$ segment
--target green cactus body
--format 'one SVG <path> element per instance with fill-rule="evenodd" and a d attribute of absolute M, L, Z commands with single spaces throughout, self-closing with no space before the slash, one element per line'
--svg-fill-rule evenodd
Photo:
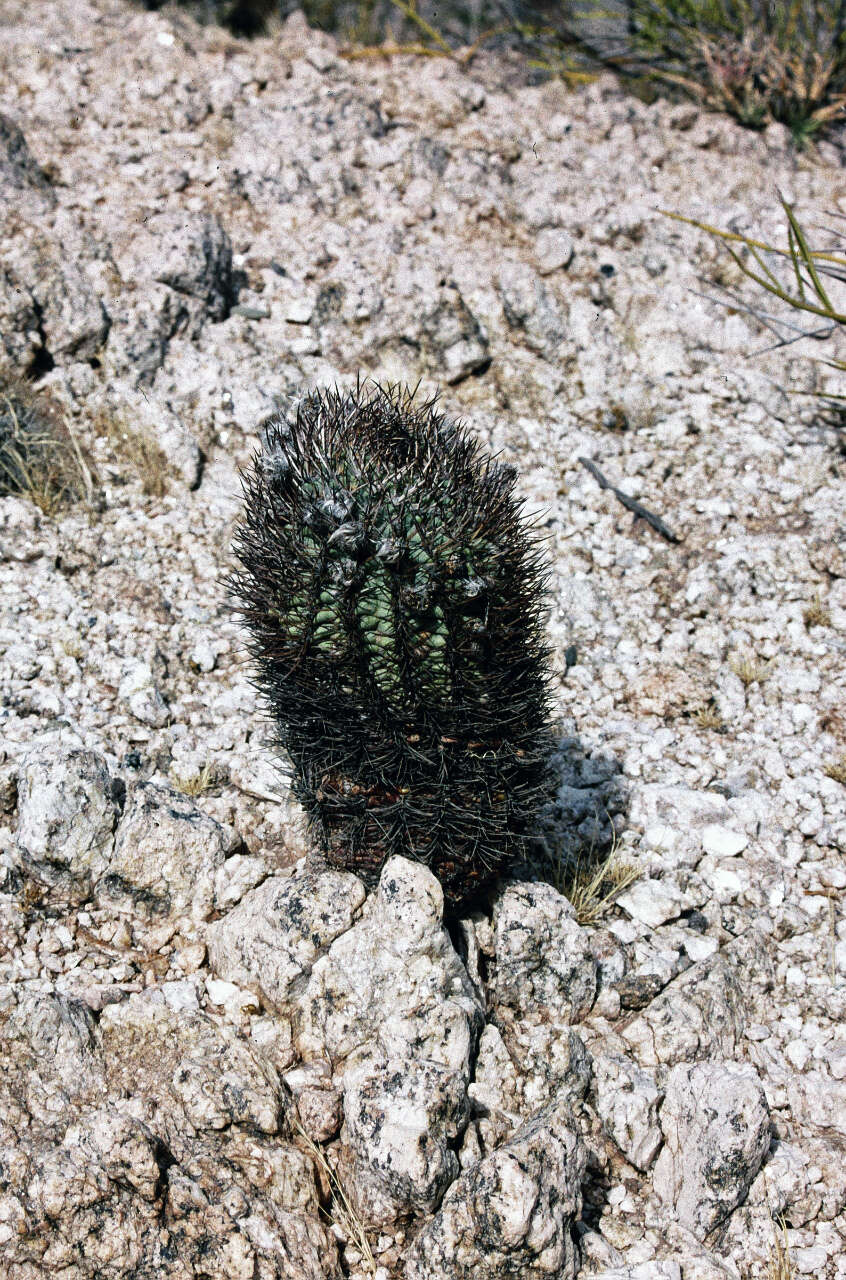
<path fill-rule="evenodd" d="M 293 422 L 279 417 L 264 425 L 263 448 L 244 477 L 245 505 L 234 548 L 241 567 L 231 580 L 250 638 L 262 688 L 294 768 L 295 786 L 327 858 L 374 883 L 386 858 L 397 852 L 423 861 L 439 875 L 451 903 L 462 903 L 522 852 L 534 815 L 547 793 L 547 658 L 543 638 L 544 570 L 537 539 L 521 515 L 511 470 L 486 457 L 470 435 L 404 390 L 359 387 L 311 393 L 300 402 Z"/>

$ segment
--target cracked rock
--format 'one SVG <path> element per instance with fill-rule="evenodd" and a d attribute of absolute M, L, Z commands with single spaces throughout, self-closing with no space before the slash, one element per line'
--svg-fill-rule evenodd
<path fill-rule="evenodd" d="M 469 1108 L 466 1092 L 472 1054 L 482 1018 L 481 1002 L 443 927 L 443 892 L 435 877 L 423 865 L 395 857 L 385 864 L 377 891 L 369 896 L 357 920 L 365 892 L 359 880 L 346 872 L 301 870 L 288 877 L 273 877 L 244 897 L 240 905 L 207 931 L 211 963 L 224 977 L 259 991 L 269 1006 L 291 1018 L 295 1045 L 305 1062 L 331 1061 L 344 1099 L 345 1184 L 368 1222 L 386 1224 L 407 1212 L 432 1212 L 459 1168 L 452 1146 L 466 1126 Z"/>
<path fill-rule="evenodd" d="M 743 990 L 737 973 L 729 958 L 719 953 L 695 965 L 676 979 L 621 1031 L 623 1037 L 643 1066 L 671 1065 L 708 1056 L 726 1056 L 734 1053 L 743 1031 Z"/>
<path fill-rule="evenodd" d="M 473 1082 L 468 1088 L 474 1119 L 475 1139 L 482 1152 L 487 1153 L 508 1139 L 520 1123 L 523 1113 L 523 1101 L 519 1089 L 519 1076 L 499 1029 L 492 1024 L 487 1024 L 480 1037 Z"/>
<path fill-rule="evenodd" d="M 581 1210 L 581 1186 L 586 1156 L 567 1101 L 556 1100 L 526 1122 L 510 1140 L 467 1170 L 450 1188 L 438 1213 L 418 1236 L 406 1260 L 406 1280 L 498 1280 L 520 1274 L 521 1280 L 541 1280 L 555 1274 L 563 1280 L 573 1280 L 577 1270 L 570 1226 Z"/>
<path fill-rule="evenodd" d="M 204 315 L 215 322 L 225 318 L 234 300 L 231 242 L 219 219 L 211 215 L 166 211 L 147 219 L 142 229 L 135 229 L 131 241 L 115 260 L 124 279 L 147 278 L 201 302 Z"/>

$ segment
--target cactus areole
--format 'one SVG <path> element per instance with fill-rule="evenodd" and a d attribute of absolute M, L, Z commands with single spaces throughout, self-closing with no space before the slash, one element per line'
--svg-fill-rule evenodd
<path fill-rule="evenodd" d="M 513 469 L 487 456 L 470 434 L 404 389 L 361 384 L 351 390 L 312 391 L 288 415 L 271 418 L 262 428 L 262 447 L 243 477 L 245 504 L 233 547 L 240 567 L 230 581 L 248 631 L 262 691 L 278 730 L 278 741 L 293 763 L 294 787 L 328 861 L 374 884 L 387 857 L 398 854 L 421 861 L 437 875 L 452 906 L 463 902 L 520 856 L 547 788 L 548 674 L 544 632 L 545 567 L 535 528 L 522 516 Z"/>

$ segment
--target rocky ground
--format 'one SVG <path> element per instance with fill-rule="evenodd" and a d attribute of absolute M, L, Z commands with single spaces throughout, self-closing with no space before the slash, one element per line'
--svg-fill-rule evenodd
<path fill-rule="evenodd" d="M 758 136 L 687 105 L 641 104 L 607 77 L 584 89 L 521 83 L 512 61 L 348 61 L 296 16 L 274 35 L 245 43 L 172 12 L 145 13 L 116 0 L 1 1 L 0 334 L 7 364 L 47 389 L 96 469 L 93 497 L 46 517 L 26 498 L 0 498 L 2 745 L 0 769 L 0 1251 L 8 1280 L 108 1278 L 540 1277 L 670 1280 L 846 1275 L 846 864 L 846 482 L 842 431 L 801 395 L 833 378 L 807 356 L 836 354 L 832 339 L 750 356 L 773 338 L 754 317 L 715 303 L 713 277 L 734 281 L 706 236 L 661 217 L 664 208 L 771 238 L 780 234 L 779 190 L 811 223 L 846 215 L 846 180 L 833 142 L 798 156 L 780 126 Z M 548 528 L 560 794 L 548 835 L 553 862 L 614 839 L 639 876 L 593 923 L 527 867 L 494 893 L 489 912 L 444 927 L 441 889 L 425 868 L 395 859 L 375 892 L 314 860 L 280 772 L 223 586 L 239 482 L 263 417 L 303 388 L 361 373 L 442 388 L 444 406 L 520 467 L 522 492 Z M 579 458 L 664 519 L 677 541 L 632 516 Z"/>

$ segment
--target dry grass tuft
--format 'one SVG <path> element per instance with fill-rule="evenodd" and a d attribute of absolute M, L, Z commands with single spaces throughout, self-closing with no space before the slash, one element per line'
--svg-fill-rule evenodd
<path fill-rule="evenodd" d="M 625 0 L 623 26 L 619 12 L 607 11 L 595 0 L 572 0 L 562 10 L 571 17 L 568 31 L 578 44 L 618 71 L 641 82 L 678 89 L 708 108 L 727 112 L 748 127 L 761 128 L 775 121 L 786 125 L 799 145 L 846 113 L 846 44 L 843 39 L 846 5 L 839 0 Z M 593 33 L 579 39 L 578 11 L 593 20 Z"/>
<path fill-rule="evenodd" d="M 738 677 L 745 686 L 763 682 L 771 672 L 773 663 L 759 659 L 753 654 L 734 654 L 729 657 L 729 667 Z"/>
<path fill-rule="evenodd" d="M 795 1280 L 796 1273 L 794 1264 L 791 1258 L 786 1224 L 782 1218 L 777 1222 L 773 1220 L 773 1241 L 769 1249 L 768 1280 Z"/>
<path fill-rule="evenodd" d="M 831 626 L 831 615 L 828 607 L 824 605 L 818 592 L 812 602 L 803 612 L 803 619 L 806 629 L 809 630 L 815 626 Z"/>
<path fill-rule="evenodd" d="M 717 732 L 725 732 L 728 727 L 714 704 L 709 704 L 698 709 L 694 712 L 692 719 L 700 728 Z"/>
<path fill-rule="evenodd" d="M 823 768 L 826 775 L 842 785 L 846 786 L 846 754 L 835 761 L 830 762 Z"/>
<path fill-rule="evenodd" d="M 642 869 L 630 860 L 620 856 L 618 844 L 615 839 L 610 849 L 600 856 L 589 850 L 570 865 L 559 865 L 554 879 L 555 887 L 569 900 L 575 911 L 578 923 L 583 926 L 593 925 L 606 914 L 619 894 L 640 877 Z"/>
<path fill-rule="evenodd" d="M 210 789 L 214 784 L 214 774 L 213 767 L 210 762 L 206 762 L 201 769 L 183 777 L 171 771 L 171 778 L 178 789 L 191 798 L 196 798 Z"/>
<path fill-rule="evenodd" d="M 144 495 L 160 499 L 167 492 L 169 468 L 167 457 L 158 443 L 148 432 L 140 430 L 121 419 L 103 412 L 99 415 L 96 425 L 118 463 L 126 465 L 139 478 Z"/>
<path fill-rule="evenodd" d="M 93 502 L 94 487 L 92 474 L 67 418 L 49 399 L 15 376 L 3 372 L 0 376 L 0 495 L 19 494 L 33 501 L 45 515 L 52 516 L 63 506 L 75 501 Z"/>

